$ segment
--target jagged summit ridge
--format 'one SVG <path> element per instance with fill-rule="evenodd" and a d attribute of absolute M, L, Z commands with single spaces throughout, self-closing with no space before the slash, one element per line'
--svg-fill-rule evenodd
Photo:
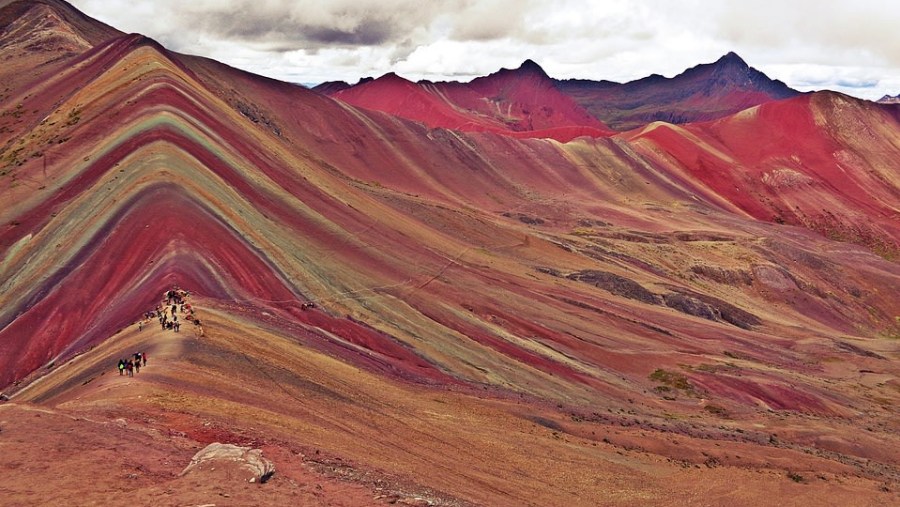
<path fill-rule="evenodd" d="M 432 126 L 459 128 L 463 125 L 484 125 L 488 116 L 494 116 L 491 128 L 495 130 L 506 124 L 516 131 L 577 126 L 596 128 L 599 135 L 610 125 L 619 130 L 626 130 L 657 121 L 684 123 L 716 119 L 756 105 L 797 95 L 796 91 L 750 66 L 736 53 L 730 51 L 714 62 L 697 65 L 670 79 L 656 74 L 624 84 L 582 79 L 557 80 L 552 78 L 533 59 L 527 59 L 516 69 L 502 69 L 467 83 L 422 81 L 417 83 L 427 93 L 418 97 L 433 104 L 425 107 L 434 110 L 435 99 L 425 97 L 431 91 L 442 90 L 438 101 L 450 100 L 450 110 L 439 116 L 469 116 L 469 120 L 432 122 L 427 115 L 415 113 L 416 107 L 407 99 L 403 108 L 387 104 L 383 98 L 367 97 L 366 93 L 351 91 L 367 83 L 362 81 L 352 86 L 340 83 L 324 84 L 317 87 L 317 91 L 337 96 L 358 105 L 422 121 Z M 528 103 L 527 112 L 519 115 L 530 116 L 536 109 L 564 111 L 559 118 L 522 118 L 517 122 L 511 122 L 501 114 L 507 105 Z M 497 102 L 495 109 L 482 109 L 479 101 Z M 541 101 L 558 104 L 554 106 L 542 106 Z"/>
<path fill-rule="evenodd" d="M 477 88 L 481 83 L 492 82 L 503 82 L 502 86 L 515 86 L 518 82 L 527 83 L 531 86 L 551 86 L 552 80 L 540 65 L 531 59 L 526 59 L 516 68 L 503 68 L 495 72 L 482 77 L 478 77 L 470 81 L 469 85 Z"/>
<path fill-rule="evenodd" d="M 671 78 L 655 75 L 622 84 L 581 80 L 556 81 L 557 87 L 571 96 L 577 103 L 612 127 L 623 130 L 639 127 L 655 121 L 662 121 L 679 124 L 717 119 L 759 104 L 792 97 L 799 93 L 750 66 L 734 52 L 729 52 L 714 62 L 695 66 Z"/>
<path fill-rule="evenodd" d="M 490 132 L 516 137 L 547 137 L 565 141 L 580 136 L 603 137 L 611 133 L 604 124 L 579 107 L 571 98 L 559 92 L 545 72 L 533 60 L 527 60 L 518 68 L 500 70 L 487 76 L 477 78 L 468 83 L 421 81 L 415 84 L 391 72 L 373 81 L 364 81 L 352 86 L 337 84 L 323 85 L 316 89 L 350 104 L 422 122 L 432 128 L 437 127 L 467 131 Z"/>
<path fill-rule="evenodd" d="M 798 93 L 780 81 L 771 79 L 763 73 L 747 64 L 740 56 L 733 52 L 729 52 L 713 64 L 713 74 L 721 78 L 716 84 L 721 85 L 732 85 L 743 89 L 765 91 L 774 98 L 780 99 L 794 96 Z M 722 81 L 721 77 L 731 81 Z"/>

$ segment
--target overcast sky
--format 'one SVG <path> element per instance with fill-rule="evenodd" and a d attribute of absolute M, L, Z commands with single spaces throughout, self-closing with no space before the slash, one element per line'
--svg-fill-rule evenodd
<path fill-rule="evenodd" d="M 125 32 L 140 32 L 179 52 L 207 56 L 245 70 L 286 81 L 309 84 L 332 80 L 355 82 L 361 77 L 394 72 L 411 80 L 466 80 L 504 68 L 514 68 L 530 57 L 552 77 L 628 81 L 655 73 L 670 77 L 696 64 L 712 62 L 732 50 L 754 67 L 798 90 L 830 89 L 869 99 L 900 94 L 900 4 L 894 0 L 581 0 L 190 0 L 70 0 L 77 8 Z"/>

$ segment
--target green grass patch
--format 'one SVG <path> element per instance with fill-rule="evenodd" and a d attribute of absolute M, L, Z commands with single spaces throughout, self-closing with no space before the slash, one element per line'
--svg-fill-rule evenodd
<path fill-rule="evenodd" d="M 704 410 L 716 416 L 725 418 L 729 416 L 729 412 L 724 408 L 720 406 L 712 404 L 707 404 L 709 405 L 704 406 Z"/>
<path fill-rule="evenodd" d="M 693 391 L 694 388 L 685 375 L 677 372 L 673 372 L 662 369 L 657 369 L 649 375 L 650 379 L 671 388 L 687 391 Z"/>

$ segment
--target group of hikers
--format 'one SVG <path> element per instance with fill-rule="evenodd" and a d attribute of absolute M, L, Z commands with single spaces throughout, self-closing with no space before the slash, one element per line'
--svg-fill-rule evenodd
<path fill-rule="evenodd" d="M 118 363 L 118 369 L 120 376 L 125 375 L 133 377 L 135 373 L 139 373 L 141 367 L 147 365 L 147 354 L 144 352 L 137 352 L 133 354 L 133 358 L 124 359 L 120 359 Z"/>
<path fill-rule="evenodd" d="M 195 333 L 199 336 L 204 336 L 204 331 L 201 322 L 196 316 L 192 307 L 185 299 L 191 294 L 188 291 L 176 288 L 172 290 L 168 290 L 164 292 L 162 302 L 153 310 L 146 312 L 143 317 L 138 323 L 138 329 L 142 330 L 149 320 L 155 318 L 159 321 L 160 325 L 163 330 L 172 330 L 175 332 L 180 332 L 181 322 L 178 316 L 180 312 L 184 321 L 190 322 L 194 325 Z"/>
<path fill-rule="evenodd" d="M 201 323 L 187 299 L 191 295 L 188 291 L 177 288 L 165 291 L 162 300 L 155 309 L 144 313 L 141 319 L 137 322 L 138 330 L 142 331 L 151 319 L 157 318 L 162 329 L 180 333 L 181 321 L 187 321 L 192 323 L 197 336 L 204 336 L 204 331 Z M 127 359 L 120 359 L 117 366 L 120 375 L 134 376 L 135 373 L 139 373 L 141 367 L 147 365 L 147 352 L 137 352 Z M 178 319 L 181 313 L 182 319 Z"/>

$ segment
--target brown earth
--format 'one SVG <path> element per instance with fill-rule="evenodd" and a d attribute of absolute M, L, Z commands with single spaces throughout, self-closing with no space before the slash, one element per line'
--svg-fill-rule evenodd
<path fill-rule="evenodd" d="M 898 500 L 896 485 L 865 477 L 858 467 L 790 448 L 736 441 L 722 434 L 699 438 L 672 430 L 658 431 L 625 414 L 618 418 L 580 417 L 560 406 L 509 396 L 490 388 L 479 394 L 467 389 L 437 389 L 390 381 L 301 346 L 275 326 L 265 331 L 225 308 L 202 307 L 207 336 L 131 327 L 15 393 L 11 401 L 0 406 L 1 465 L 0 486 L 5 505 L 59 505 L 77 492 L 79 505 L 104 505 L 129 492 L 131 505 L 376 505 L 396 502 L 441 505 L 768 505 L 775 498 L 786 505 L 885 505 Z M 276 475 L 266 484 L 250 484 L 215 475 L 178 477 L 195 452 L 213 441 L 260 448 L 276 465 Z M 116 359 L 137 350 L 148 351 L 149 365 L 133 378 L 115 373 Z"/>

